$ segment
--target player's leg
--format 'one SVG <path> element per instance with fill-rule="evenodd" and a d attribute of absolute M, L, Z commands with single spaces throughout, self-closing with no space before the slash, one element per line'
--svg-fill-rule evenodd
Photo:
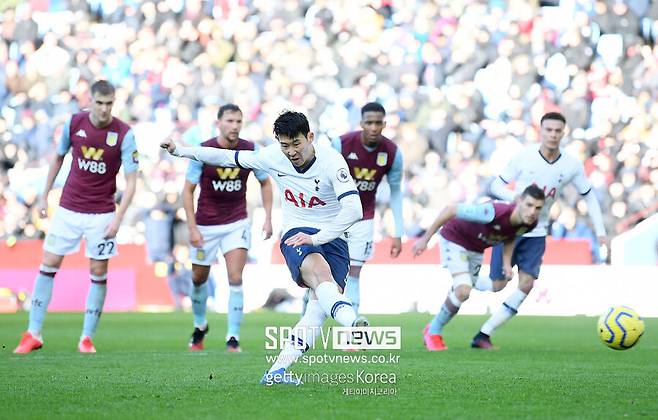
<path fill-rule="evenodd" d="M 350 268 L 345 290 L 345 295 L 350 301 L 354 309 L 355 313 L 359 314 L 360 298 L 360 278 L 361 270 L 366 261 L 370 259 L 374 250 L 373 236 L 374 224 L 373 219 L 358 221 L 346 233 L 350 258 Z"/>
<path fill-rule="evenodd" d="M 534 284 L 534 280 L 538 277 L 543 256 L 545 249 L 545 237 L 523 237 L 517 240 L 513 256 L 513 263 L 517 265 L 519 269 L 519 286 L 503 303 L 500 309 L 494 313 L 482 326 L 479 333 L 475 336 L 472 343 L 472 347 L 483 348 L 491 348 L 490 337 L 496 329 L 502 325 L 515 315 L 516 315 L 520 306 L 531 290 Z"/>
<path fill-rule="evenodd" d="M 453 287 L 446 297 L 438 313 L 426 327 L 424 331 L 424 338 L 427 349 L 431 351 L 439 351 L 447 349 L 443 341 L 443 328 L 458 312 L 462 304 L 469 298 L 473 283 L 477 279 L 482 262 L 482 254 L 468 251 L 459 245 L 440 237 L 439 243 L 442 263 L 450 272 L 453 279 Z"/>
<path fill-rule="evenodd" d="M 204 339 L 209 330 L 206 314 L 207 310 L 207 303 L 209 291 L 208 279 L 212 264 L 217 263 L 217 255 L 223 233 L 221 226 L 203 226 L 199 225 L 198 227 L 203 239 L 203 244 L 202 248 L 190 247 L 190 257 L 192 264 L 192 286 L 190 294 L 194 324 L 194 329 L 188 345 L 190 351 L 204 350 Z"/>
<path fill-rule="evenodd" d="M 229 292 L 226 342 L 227 340 L 227 350 L 231 352 L 237 352 L 241 351 L 239 344 L 240 329 L 243 317 L 243 284 L 242 277 L 248 254 L 247 249 L 243 248 L 236 248 L 224 254 L 226 265 L 229 284 Z"/>
<path fill-rule="evenodd" d="M 209 330 L 206 314 L 207 310 L 208 286 L 207 282 L 211 267 L 210 265 L 193 264 L 192 265 L 192 287 L 190 297 L 192 308 L 194 329 L 188 345 L 190 351 L 203 350 L 204 346 L 203 341 Z"/>
<path fill-rule="evenodd" d="M 43 324 L 49 303 L 51 299 L 55 276 L 60 267 L 63 260 L 63 256 L 44 251 L 44 253 L 41 264 L 39 268 L 39 272 L 36 277 L 32 295 L 28 329 L 23 335 L 21 341 L 14 351 L 14 353 L 26 353 L 41 348 L 43 343 L 43 339 L 41 333 Z"/>
<path fill-rule="evenodd" d="M 83 232 L 82 226 L 78 223 L 80 214 L 58 207 L 43 245 L 44 253 L 35 282 L 32 298 L 32 306 L 30 311 L 28 331 L 24 333 L 20 343 L 14 351 L 16 353 L 27 353 L 42 346 L 43 340 L 41 335 L 43 323 L 52 294 L 55 276 L 60 267 L 65 255 L 77 252 Z"/>
<path fill-rule="evenodd" d="M 342 287 L 334 278 L 329 264 L 322 254 L 316 253 L 311 253 L 305 257 L 300 267 L 300 271 L 303 281 L 309 288 L 313 290 L 318 299 L 318 303 L 322 308 L 327 316 L 330 316 L 343 326 L 353 326 L 357 318 L 350 302 L 346 301 L 342 293 Z"/>
<path fill-rule="evenodd" d="M 99 260 L 90 258 L 90 279 L 91 281 L 87 297 L 82 332 L 78 346 L 78 350 L 82 353 L 95 353 L 96 351 L 92 341 L 96 331 L 102 314 L 107 291 L 107 283 L 108 259 Z"/>
<path fill-rule="evenodd" d="M 354 312 L 358 314 L 360 303 L 360 276 L 363 265 L 351 265 L 349 269 L 349 274 L 346 282 L 345 291 L 345 296 L 349 299 L 353 306 Z M 355 263 L 351 260 L 351 264 Z"/>
<path fill-rule="evenodd" d="M 243 220 L 229 224 L 224 227 L 226 233 L 222 237 L 220 243 L 220 248 L 223 252 L 226 263 L 226 267 L 229 284 L 229 292 L 226 341 L 227 345 L 227 351 L 232 352 L 240 352 L 239 339 L 240 329 L 243 317 L 243 272 L 248 256 L 248 250 L 251 244 L 250 226 L 247 220 Z"/>
<path fill-rule="evenodd" d="M 286 375 L 285 371 L 293 363 L 304 353 L 313 347 L 317 336 L 319 335 L 326 316 L 313 291 L 309 291 L 309 299 L 306 311 L 300 320 L 293 329 L 289 340 L 284 343 L 281 351 L 273 365 L 264 376 L 261 381 L 262 384 L 285 383 L 298 385 L 299 381 L 295 380 L 292 376 Z"/>
<path fill-rule="evenodd" d="M 85 254 L 90 260 L 90 279 L 91 283 L 86 301 L 86 306 L 82 330 L 78 350 L 84 353 L 96 353 L 92 340 L 97 328 L 103 310 L 107 289 L 108 260 L 118 255 L 118 250 L 115 238 L 105 239 L 105 230 L 114 218 L 115 213 L 106 213 L 104 214 L 89 214 L 79 215 L 78 222 L 82 227 L 86 241 L 86 249 Z"/>
<path fill-rule="evenodd" d="M 476 289 L 482 291 L 491 291 L 496 292 L 501 290 L 506 286 L 508 282 L 504 277 L 502 265 L 503 244 L 499 244 L 492 247 L 490 266 L 490 271 L 488 276 L 478 276 L 475 286 Z"/>

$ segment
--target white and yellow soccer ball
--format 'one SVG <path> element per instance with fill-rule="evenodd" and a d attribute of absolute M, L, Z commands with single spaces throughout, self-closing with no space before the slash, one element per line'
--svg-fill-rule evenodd
<path fill-rule="evenodd" d="M 645 325 L 643 319 L 632 309 L 625 306 L 609 307 L 599 318 L 597 327 L 599 336 L 603 343 L 609 347 L 616 350 L 624 350 L 633 347 L 639 340 L 645 330 Z"/>

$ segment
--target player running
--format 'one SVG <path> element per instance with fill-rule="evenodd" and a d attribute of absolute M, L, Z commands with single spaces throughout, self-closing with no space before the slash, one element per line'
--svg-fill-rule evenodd
<path fill-rule="evenodd" d="M 394 217 L 395 231 L 390 251 L 391 258 L 397 258 L 401 251 L 401 237 L 403 233 L 403 225 L 401 183 L 403 167 L 403 159 L 399 148 L 389 139 L 381 134 L 385 126 L 385 108 L 378 103 L 372 102 L 361 108 L 361 130 L 347 133 L 332 142 L 332 146 L 342 154 L 347 163 L 360 195 L 363 211 L 363 219 L 351 226 L 345 234 L 348 244 L 350 256 L 350 269 L 345 294 L 351 301 L 356 313 L 359 313 L 360 296 L 359 285 L 361 269 L 365 262 L 370 259 L 374 251 L 373 233 L 374 229 L 375 198 L 378 186 L 385 175 L 390 188 L 390 208 Z"/>
<path fill-rule="evenodd" d="M 240 352 L 239 337 L 243 313 L 242 275 L 247 259 L 251 236 L 250 224 L 247 218 L 246 199 L 247 180 L 251 170 L 231 167 L 219 167 L 192 160 L 189 164 L 183 191 L 183 203 L 186 214 L 190 240 L 190 252 L 192 263 L 192 279 L 193 285 L 191 297 L 194 320 L 194 331 L 189 343 L 189 351 L 204 350 L 204 338 L 209 330 L 206 315 L 206 309 L 208 294 L 208 278 L 212 264 L 216 263 L 218 250 L 222 252 L 225 260 L 230 292 L 228 302 L 226 344 L 228 352 Z M 221 149 L 254 151 L 255 143 L 239 138 L 243 116 L 239 106 L 232 104 L 227 104 L 220 107 L 218 113 L 219 136 L 205 141 L 201 146 Z M 263 230 L 265 239 L 269 239 L 272 234 L 271 211 L 272 207 L 272 186 L 266 172 L 256 169 L 254 173 L 261 186 L 261 193 L 265 215 Z M 194 190 L 200 184 L 200 194 L 198 200 L 196 214 L 194 210 Z"/>
<path fill-rule="evenodd" d="M 473 348 L 489 349 L 493 347 L 490 338 L 492 332 L 516 314 L 520 306 L 533 288 L 534 281 L 538 278 L 544 252 L 549 220 L 549 211 L 557 196 L 566 184 L 572 183 L 584 198 L 597 235 L 601 243 L 606 243 L 607 239 L 599 204 L 592 190 L 592 186 L 586 176 L 581 161 L 560 150 L 560 142 L 564 135 L 566 120 L 561 113 L 552 112 L 544 115 L 540 123 L 540 135 L 541 143 L 528 146 L 510 161 L 500 176 L 492 182 L 491 191 L 494 196 L 510 202 L 529 185 L 537 185 L 543 190 L 546 196 L 544 208 L 540 214 L 538 223 L 536 228 L 517 239 L 512 258 L 512 264 L 518 266 L 519 282 L 518 287 L 505 301 L 499 310 L 493 314 L 483 325 L 473 339 L 471 344 Z M 492 250 L 491 261 L 490 282 L 477 288 L 498 291 L 503 289 L 509 280 L 504 277 L 502 271 L 502 246 L 495 246 Z M 515 190 L 508 189 L 507 184 L 515 181 Z M 489 280 L 483 277 L 479 280 Z"/>
<path fill-rule="evenodd" d="M 280 191 L 283 216 L 283 235 L 280 247 L 294 281 L 301 287 L 309 287 L 312 291 L 306 312 L 293 330 L 302 332 L 286 343 L 275 363 L 263 377 L 261 384 L 300 384 L 286 370 L 298 356 L 314 346 L 315 336 L 319 331 L 326 317 L 330 316 L 343 326 L 363 326 L 368 324 L 364 318 L 357 318 L 351 304 L 341 295 L 349 269 L 349 254 L 347 244 L 341 237 L 347 228 L 363 216 L 358 192 L 345 161 L 334 149 L 313 143 L 314 135 L 310 130 L 308 121 L 304 115 L 298 112 L 284 111 L 274 123 L 274 134 L 279 143 L 254 151 L 231 151 L 205 147 L 176 147 L 170 139 L 160 145 L 174 155 L 193 159 L 212 165 L 265 170 L 276 182 Z"/>
<path fill-rule="evenodd" d="M 431 351 L 447 350 L 442 334 L 443 328 L 459 310 L 460 306 L 469 298 L 470 292 L 477 279 L 483 259 L 483 253 L 486 248 L 499 243 L 504 243 L 502 270 L 506 279 L 510 279 L 512 275 L 512 254 L 516 237 L 532 230 L 537 224 L 538 216 L 544 205 L 545 197 L 544 193 L 539 187 L 532 185 L 525 189 L 515 203 L 492 202 L 476 205 L 464 204 L 450 205 L 441 212 L 428 230 L 413 246 L 413 252 L 416 257 L 424 252 L 431 237 L 441 228 L 439 235 L 440 256 L 443 264 L 450 272 L 453 279 L 453 286 L 439 312 L 424 330 L 424 341 L 427 349 Z"/>
<path fill-rule="evenodd" d="M 40 217 L 47 217 L 48 196 L 67 153 L 71 148 L 73 158 L 69 175 L 65 183 L 59 205 L 44 243 L 44 254 L 34 286 L 28 329 L 13 353 L 27 353 L 43 347 L 42 326 L 52 294 L 54 278 L 62 263 L 64 256 L 78 251 L 81 238 L 86 238 L 86 255 L 90 260 L 90 275 L 91 283 L 87 298 L 82 333 L 77 349 L 83 353 L 96 353 L 92 339 L 97 328 L 106 296 L 108 260 L 118 254 L 115 238 L 122 220 L 135 192 L 138 166 L 138 157 L 133 132 L 127 124 L 111 115 L 115 94 L 115 88 L 106 81 L 97 81 L 91 87 L 91 111 L 74 114 L 65 125 L 57 149 L 56 159 L 50 165 L 44 192 L 39 203 Z M 118 207 L 115 206 L 116 177 L 122 165 L 126 180 L 126 187 Z"/>

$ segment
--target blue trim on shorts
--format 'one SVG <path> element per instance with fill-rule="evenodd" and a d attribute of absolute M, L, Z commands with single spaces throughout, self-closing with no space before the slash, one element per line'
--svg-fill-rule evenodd
<path fill-rule="evenodd" d="M 515 245 L 512 257 L 512 266 L 518 266 L 518 269 L 528 274 L 537 279 L 539 275 L 546 244 L 546 238 L 542 236 L 540 237 L 518 237 L 515 242 Z M 489 275 L 491 280 L 503 280 L 504 278 L 502 263 L 503 251 L 503 243 L 493 246 L 491 255 L 490 268 L 490 273 Z"/>
<path fill-rule="evenodd" d="M 339 238 L 333 240 L 325 244 L 317 246 L 309 245 L 304 245 L 296 247 L 289 246 L 285 244 L 285 240 L 297 233 L 302 232 L 311 235 L 317 233 L 319 229 L 307 227 L 302 227 L 298 228 L 294 228 L 285 233 L 280 242 L 280 248 L 289 270 L 292 278 L 300 287 L 308 287 L 303 281 L 300 270 L 301 265 L 306 256 L 313 253 L 321 254 L 330 266 L 333 279 L 344 290 L 349 270 L 350 262 L 348 246 L 346 242 Z"/>

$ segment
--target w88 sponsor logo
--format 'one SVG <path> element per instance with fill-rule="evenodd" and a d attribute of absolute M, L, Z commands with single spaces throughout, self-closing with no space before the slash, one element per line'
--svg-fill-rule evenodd
<path fill-rule="evenodd" d="M 107 170 L 106 163 L 104 162 L 100 162 L 92 160 L 87 160 L 78 158 L 79 169 L 92 173 L 105 174 Z"/>
<path fill-rule="evenodd" d="M 377 185 L 375 181 L 357 180 L 356 181 L 356 186 L 359 191 L 373 191 L 375 190 Z"/>

